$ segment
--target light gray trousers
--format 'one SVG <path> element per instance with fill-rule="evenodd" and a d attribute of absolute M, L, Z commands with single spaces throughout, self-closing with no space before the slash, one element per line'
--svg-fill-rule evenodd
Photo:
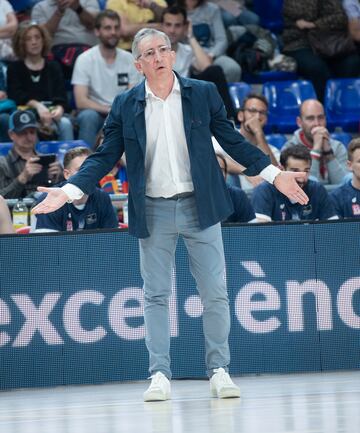
<path fill-rule="evenodd" d="M 220 223 L 203 230 L 199 228 L 196 206 L 194 196 L 176 200 L 157 198 L 146 198 L 146 216 L 150 237 L 140 240 L 140 253 L 141 273 L 144 283 L 144 294 L 145 302 L 144 313 L 146 332 L 146 343 L 149 354 L 149 370 L 151 374 L 160 371 L 171 379 L 170 358 L 169 354 L 170 346 L 169 300 L 171 293 L 172 271 L 177 240 L 179 235 L 183 237 L 189 256 L 190 270 L 196 281 L 203 307 L 203 329 L 205 338 L 206 362 L 207 373 L 211 377 L 213 369 L 221 367 L 227 369 L 230 359 L 228 340 L 230 325 L 229 305 L 224 275 L 225 269 L 225 263 Z"/>

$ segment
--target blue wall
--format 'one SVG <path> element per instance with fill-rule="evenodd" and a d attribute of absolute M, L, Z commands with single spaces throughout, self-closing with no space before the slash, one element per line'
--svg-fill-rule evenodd
<path fill-rule="evenodd" d="M 137 241 L 124 231 L 0 237 L 0 389 L 35 386 L 143 379 L 148 376 L 142 310 L 142 283 L 139 273 Z M 223 227 L 232 323 L 230 340 L 232 355 L 231 373 L 235 374 L 250 373 L 311 371 L 360 368 L 360 222 L 331 222 L 320 224 L 254 225 Z M 180 241 L 178 245 L 171 303 L 172 363 L 174 377 L 205 377 L 204 350 L 201 326 L 201 309 L 194 282 L 189 271 L 185 245 Z"/>

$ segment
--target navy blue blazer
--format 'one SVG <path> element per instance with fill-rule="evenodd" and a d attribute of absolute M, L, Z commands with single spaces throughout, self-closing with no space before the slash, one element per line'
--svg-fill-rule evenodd
<path fill-rule="evenodd" d="M 214 136 L 226 152 L 234 159 L 247 168 L 246 174 L 250 176 L 257 175 L 264 168 L 270 164 L 270 159 L 260 150 L 245 140 L 227 119 L 224 105 L 214 83 L 185 78 L 178 76 L 181 91 L 184 126 L 190 161 L 192 177 L 200 227 L 206 228 L 227 218 L 233 211 L 233 206 L 214 152 L 211 136 Z M 125 151 L 129 184 L 129 232 L 139 238 L 149 237 L 145 213 L 145 197 L 146 185 L 145 172 L 146 132 L 144 111 L 145 107 L 145 80 L 138 85 L 116 97 L 104 127 L 105 138 L 98 150 L 86 160 L 78 173 L 70 178 L 69 182 L 76 185 L 88 195 L 92 192 L 100 179 L 110 171 Z"/>

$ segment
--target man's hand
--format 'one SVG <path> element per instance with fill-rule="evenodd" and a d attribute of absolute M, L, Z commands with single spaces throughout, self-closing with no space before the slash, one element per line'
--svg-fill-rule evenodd
<path fill-rule="evenodd" d="M 311 133 L 313 137 L 313 149 L 321 152 L 324 150 L 329 150 L 330 148 L 329 142 L 330 136 L 329 132 L 325 127 L 321 126 L 315 126 L 311 131 Z"/>
<path fill-rule="evenodd" d="M 281 171 L 276 177 L 274 181 L 274 185 L 279 191 L 285 195 L 291 200 L 297 202 L 302 205 L 306 205 L 309 199 L 301 187 L 298 185 L 297 180 L 303 183 L 306 179 L 307 174 L 304 172 L 299 172 Z"/>
<path fill-rule="evenodd" d="M 296 21 L 296 26 L 300 29 L 313 29 L 317 26 L 314 23 L 303 19 L 300 19 Z"/>
<path fill-rule="evenodd" d="M 44 192 L 47 193 L 46 198 L 32 209 L 31 212 L 36 215 L 37 214 L 48 213 L 53 212 L 60 208 L 67 202 L 69 198 L 65 192 L 60 188 L 55 188 L 39 187 L 36 189 L 40 192 Z"/>
<path fill-rule="evenodd" d="M 247 120 L 246 119 L 244 126 L 245 130 L 246 130 L 251 133 L 256 137 L 264 135 L 262 127 L 258 117 L 256 116 L 254 116 Z"/>
<path fill-rule="evenodd" d="M 25 185 L 26 184 L 33 178 L 33 176 L 41 172 L 42 168 L 42 165 L 38 163 L 39 159 L 38 157 L 32 157 L 27 160 L 23 170 L 19 175 L 17 179 L 20 183 Z"/>

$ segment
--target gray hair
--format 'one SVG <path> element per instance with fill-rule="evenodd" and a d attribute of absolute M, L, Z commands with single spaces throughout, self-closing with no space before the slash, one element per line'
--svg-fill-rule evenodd
<path fill-rule="evenodd" d="M 146 38 L 151 37 L 160 37 L 164 39 L 165 45 L 171 48 L 171 43 L 169 37 L 163 32 L 156 29 L 150 28 L 144 28 L 140 30 L 139 30 L 134 37 L 132 45 L 132 54 L 135 59 L 138 59 L 141 54 L 138 49 L 138 47 L 141 41 Z"/>

